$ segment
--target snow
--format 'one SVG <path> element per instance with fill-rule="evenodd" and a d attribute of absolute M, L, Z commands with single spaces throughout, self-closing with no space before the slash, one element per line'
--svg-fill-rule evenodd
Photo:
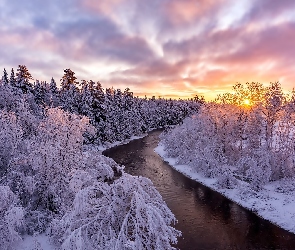
<path fill-rule="evenodd" d="M 20 242 L 14 246 L 14 249 L 17 250 L 39 250 L 53 250 L 57 248 L 49 241 L 49 237 L 47 235 L 43 234 L 39 234 L 39 235 L 32 236 L 28 235 L 25 236 L 22 242 Z"/>
<path fill-rule="evenodd" d="M 220 193 L 229 199 L 237 203 L 247 209 L 253 212 L 259 216 L 295 234 L 295 180 L 285 180 L 275 181 L 267 184 L 259 191 L 254 191 L 247 182 L 243 181 L 237 179 L 238 183 L 234 189 L 226 189 L 220 188 L 217 184 L 217 178 L 207 178 L 198 173 L 189 166 L 185 165 L 176 165 L 177 158 L 169 158 L 165 157 L 166 152 L 163 145 L 159 144 L 155 149 L 155 152 L 159 155 L 175 169 L 191 179 L 196 181 Z M 279 191 L 284 189 L 284 193 Z"/>

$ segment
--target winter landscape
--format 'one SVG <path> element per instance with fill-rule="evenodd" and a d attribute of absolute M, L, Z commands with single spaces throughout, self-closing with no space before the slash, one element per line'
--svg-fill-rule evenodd
<path fill-rule="evenodd" d="M 81 250 L 104 249 L 262 249 L 295 249 L 295 79 L 294 75 L 295 1 L 247 0 L 164 0 L 160 1 L 118 0 L 100 1 L 90 0 L 40 1 L 0 0 L 0 34 L 0 250 L 42 250 L 64 249 Z M 234 231 L 244 232 L 244 238 L 234 238 Z M 260 236 L 263 232 L 273 238 L 264 240 Z M 204 221 L 194 215 L 202 214 Z"/>
<path fill-rule="evenodd" d="M 295 101 L 294 93 L 284 94 L 279 83 L 272 83 L 266 87 L 259 83 L 235 84 L 233 92 L 219 95 L 214 102 L 207 102 L 197 97 L 191 100 L 172 100 L 134 97 L 130 90 L 110 89 L 103 90 L 100 82 L 82 81 L 79 88 L 73 71 L 66 69 L 61 80 L 61 88 L 57 87 L 53 78 L 50 83 L 40 82 L 31 83 L 32 76 L 25 65 L 19 65 L 14 76 L 13 69 L 9 77 L 5 69 L 0 85 L 1 131 L 1 245 L 3 249 L 22 249 L 27 244 L 27 248 L 40 249 L 44 248 L 81 249 L 171 249 L 181 234 L 173 226 L 177 220 L 149 179 L 124 173 L 124 168 L 100 153 L 102 149 L 142 135 L 156 128 L 166 127 L 159 145 L 155 150 L 177 170 L 219 192 L 234 201 L 291 232 L 295 232 L 293 223 L 295 159 L 294 119 Z"/>
<path fill-rule="evenodd" d="M 259 83 L 247 83 L 246 85 L 236 84 L 233 89 L 233 94 L 225 94 L 217 98 L 214 103 L 203 104 L 198 114 L 184 120 L 183 124 L 165 132 L 161 136 L 161 143 L 155 150 L 167 161 L 179 171 L 192 178 L 221 193 L 230 199 L 247 208 L 264 218 L 294 233 L 295 203 L 294 195 L 295 179 L 294 165 L 295 147 L 294 103 L 295 97 L 293 92 L 288 96 L 283 93 L 279 83 L 273 83 L 265 88 Z"/>

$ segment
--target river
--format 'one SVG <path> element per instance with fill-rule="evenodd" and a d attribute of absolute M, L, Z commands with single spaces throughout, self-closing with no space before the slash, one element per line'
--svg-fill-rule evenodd
<path fill-rule="evenodd" d="M 112 158 L 119 164 L 125 166 L 125 171 L 130 174 L 135 175 L 140 175 L 151 179 L 155 186 L 162 196 L 168 206 L 176 216 L 178 222 L 175 226 L 177 229 L 182 231 L 182 235 L 179 239 L 176 247 L 180 249 L 278 249 L 295 249 L 295 235 L 284 230 L 259 217 L 251 212 L 243 208 L 214 191 L 186 177 L 175 170 L 153 151 L 158 144 L 160 131 L 153 131 L 146 137 L 132 141 L 130 143 L 112 148 L 103 152 L 104 155 Z"/>

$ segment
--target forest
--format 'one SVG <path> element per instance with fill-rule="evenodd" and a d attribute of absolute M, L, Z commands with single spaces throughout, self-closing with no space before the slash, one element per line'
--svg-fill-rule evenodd
<path fill-rule="evenodd" d="M 69 69 L 64 70 L 64 74 L 60 80 L 60 88 L 57 87 L 56 81 L 52 78 L 50 82 L 36 80 L 33 84 L 33 78 L 25 65 L 19 65 L 15 76 L 13 68 L 9 77 L 5 68 L 2 80 L 2 89 L 14 93 L 25 98 L 30 108 L 35 114 L 42 115 L 47 108 L 59 107 L 65 111 L 73 114 L 85 116 L 89 118 L 90 122 L 96 129 L 95 134 L 88 138 L 89 142 L 97 144 L 111 143 L 117 141 L 121 141 L 128 138 L 133 135 L 140 135 L 149 131 L 152 129 L 166 126 L 179 124 L 184 118 L 189 116 L 196 112 L 204 101 L 203 97 L 196 96 L 190 100 L 177 100 L 158 98 L 153 97 L 149 99 L 135 97 L 128 87 L 125 90 L 110 88 L 103 89 L 99 81 L 95 82 L 91 80 L 78 82 L 74 72 Z M 3 97 L 2 101 L 6 101 Z"/>
<path fill-rule="evenodd" d="M 258 190 L 269 182 L 284 179 L 291 179 L 295 177 L 295 139 L 294 135 L 295 129 L 295 91 L 285 95 L 278 81 L 266 87 L 259 83 L 254 83 L 240 84 L 234 85 L 232 93 L 226 93 L 217 97 L 214 102 L 207 103 L 201 107 L 200 111 L 192 117 L 186 118 L 182 125 L 168 131 L 162 135 L 162 142 L 166 148 L 167 156 L 172 157 L 178 156 L 178 163 L 190 165 L 197 171 L 208 177 L 218 177 L 221 187 L 233 188 L 237 183 L 237 178 L 249 182 L 254 190 Z"/>
<path fill-rule="evenodd" d="M 54 78 L 49 83 L 37 80 L 32 83 L 33 78 L 25 65 L 19 65 L 15 74 L 13 68 L 9 76 L 5 68 L 0 85 L 0 202 L 0 239 L 1 249 L 10 249 L 26 235 L 35 235 L 46 233 L 54 245 L 62 249 L 171 249 L 180 234 L 173 226 L 177 220 L 149 179 L 142 177 L 131 176 L 124 172 L 124 166 L 120 166 L 110 159 L 101 155 L 96 146 L 125 140 L 134 135 L 141 135 L 153 129 L 178 124 L 185 118 L 198 111 L 204 100 L 197 97 L 192 100 L 178 100 L 134 97 L 132 92 L 127 87 L 124 91 L 112 88 L 104 90 L 99 82 L 85 81 L 78 82 L 73 71 L 65 69 L 58 88 Z"/>

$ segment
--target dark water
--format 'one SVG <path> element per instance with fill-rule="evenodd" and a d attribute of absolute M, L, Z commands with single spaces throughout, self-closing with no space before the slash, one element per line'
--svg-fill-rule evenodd
<path fill-rule="evenodd" d="M 112 158 L 118 163 L 126 166 L 125 171 L 133 175 L 140 175 L 150 178 L 158 190 L 169 207 L 175 215 L 178 221 L 176 228 L 182 231 L 182 235 L 176 247 L 180 249 L 295 249 L 295 235 L 283 230 L 243 208 L 227 199 L 216 192 L 196 182 L 191 180 L 173 169 L 158 156 L 153 150 L 158 144 L 160 131 L 153 131 L 145 138 L 133 141 L 128 144 L 116 147 L 105 151 L 104 155 Z"/>

